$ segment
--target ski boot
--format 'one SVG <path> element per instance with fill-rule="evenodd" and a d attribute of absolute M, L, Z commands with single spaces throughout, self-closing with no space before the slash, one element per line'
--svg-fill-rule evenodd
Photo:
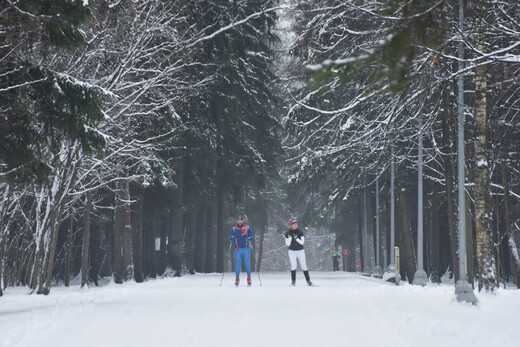
<path fill-rule="evenodd" d="M 313 285 L 310 279 L 310 277 L 308 271 L 303 271 L 304 273 L 304 275 L 308 285 L 311 286 Z"/>
<path fill-rule="evenodd" d="M 290 286 L 295 286 L 295 282 L 296 284 L 295 280 L 292 280 Z"/>
<path fill-rule="evenodd" d="M 236 276 L 235 285 L 236 286 L 238 287 L 240 281 L 239 276 Z"/>
<path fill-rule="evenodd" d="M 247 278 L 247 285 L 250 286 L 251 286 L 251 278 L 249 275 Z"/>

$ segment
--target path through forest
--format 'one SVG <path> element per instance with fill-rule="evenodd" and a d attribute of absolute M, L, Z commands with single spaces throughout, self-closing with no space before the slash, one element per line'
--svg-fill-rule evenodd
<path fill-rule="evenodd" d="M 233 274 L 225 273 L 223 286 L 219 288 L 220 274 L 200 274 L 175 278 L 152 280 L 142 284 L 130 283 L 119 285 L 108 283 L 102 287 L 82 289 L 78 286 L 53 288 L 50 295 L 27 295 L 27 288 L 8 288 L 4 297 L 0 298 L 0 346 L 192 346 L 241 346 L 246 347 L 263 346 L 479 346 L 518 346 L 518 313 L 520 309 L 520 291 L 499 289 L 496 294 L 477 294 L 480 304 L 478 308 L 454 302 L 454 287 L 449 285 L 418 287 L 404 283 L 398 286 L 356 274 L 341 272 L 311 272 L 312 279 L 319 287 L 307 287 L 299 271 L 297 287 L 289 287 L 289 272 L 261 273 L 263 286 L 259 286 L 257 273 L 253 274 L 253 287 L 233 286 Z"/>

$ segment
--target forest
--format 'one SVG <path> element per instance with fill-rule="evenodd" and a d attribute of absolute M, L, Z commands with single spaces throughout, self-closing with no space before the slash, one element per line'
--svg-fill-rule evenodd
<path fill-rule="evenodd" d="M 253 267 L 260 272 L 264 261 L 272 270 L 283 270 L 281 260 L 269 258 L 270 240 L 281 240 L 291 218 L 296 218 L 315 236 L 333 240 L 335 248 L 351 250 L 342 270 L 375 273 L 393 263 L 394 245 L 400 248 L 400 277 L 412 283 L 418 270 L 425 270 L 428 281 L 439 282 L 443 274 L 460 279 L 460 232 L 465 236 L 466 269 L 461 273 L 475 288 L 491 292 L 500 285 L 520 288 L 520 119 L 520 3 L 516 0 L 426 1 L 422 0 L 0 0 L 0 296 L 7 287 L 24 286 L 39 294 L 48 294 L 53 285 L 79 278 L 82 286 L 97 285 L 100 277 L 112 277 L 115 283 L 142 282 L 150 278 L 229 271 L 228 233 L 240 214 L 255 232 Z"/>

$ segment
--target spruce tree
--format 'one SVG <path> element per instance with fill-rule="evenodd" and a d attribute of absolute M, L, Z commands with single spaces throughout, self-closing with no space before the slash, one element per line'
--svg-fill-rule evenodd
<path fill-rule="evenodd" d="M 79 26 L 87 21 L 91 13 L 90 8 L 84 1 L 50 0 L 27 0 L 14 2 L 4 0 L 2 11 L 2 34 L 0 38 L 0 69 L 2 73 L 0 80 L 0 103 L 4 109 L 0 122 L 0 172 L 9 173 L 6 177 L 12 181 L 25 182 L 36 179 L 44 181 L 50 173 L 47 151 L 55 152 L 59 151 L 64 140 L 78 139 L 87 152 L 103 144 L 103 140 L 94 130 L 102 115 L 101 110 L 103 95 L 101 89 L 81 82 L 59 71 L 59 67 L 46 63 L 46 57 L 58 49 L 67 48 L 72 49 L 85 42 Z"/>

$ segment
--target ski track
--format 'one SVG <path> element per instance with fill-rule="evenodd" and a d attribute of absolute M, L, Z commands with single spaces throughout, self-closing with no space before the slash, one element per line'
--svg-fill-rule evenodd
<path fill-rule="evenodd" d="M 517 325 L 520 308 L 520 291 L 500 289 L 494 294 L 476 293 L 480 303 L 477 307 L 457 303 L 454 297 L 454 287 L 446 285 L 413 286 L 403 282 L 398 286 L 377 279 L 344 272 L 311 272 L 312 279 L 320 287 L 307 287 L 299 270 L 296 287 L 289 287 L 289 272 L 261 273 L 263 286 L 259 286 L 257 274 L 252 273 L 253 286 L 234 286 L 234 274 L 226 273 L 223 286 L 219 287 L 221 274 L 201 274 L 118 285 L 111 283 L 101 287 L 79 288 L 79 286 L 55 287 L 48 296 L 28 295 L 27 288 L 8 288 L 4 297 L 0 298 L 0 346 L 249 346 L 325 346 L 329 345 L 362 346 L 518 346 Z"/>

